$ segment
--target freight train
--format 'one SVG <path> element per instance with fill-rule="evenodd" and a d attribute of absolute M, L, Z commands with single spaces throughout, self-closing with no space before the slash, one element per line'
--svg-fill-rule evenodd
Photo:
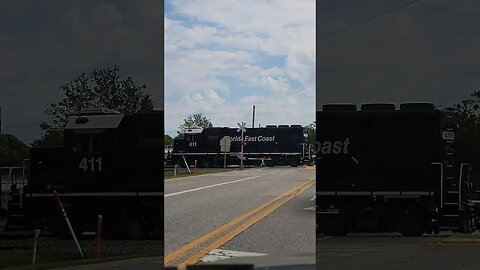
<path fill-rule="evenodd" d="M 423 103 L 406 103 L 397 108 L 394 104 L 363 104 L 359 110 L 356 105 L 344 104 L 328 104 L 316 113 L 317 140 L 316 183 L 317 217 L 317 232 L 329 235 L 345 235 L 351 232 L 361 231 L 376 232 L 399 232 L 405 236 L 420 235 L 424 233 L 437 233 L 441 230 L 449 230 L 467 233 L 475 231 L 475 222 L 478 218 L 472 202 L 473 186 L 469 178 L 470 168 L 468 164 L 455 162 L 454 144 L 456 131 L 458 127 L 451 112 L 436 109 L 433 104 Z"/>
<path fill-rule="evenodd" d="M 299 166 L 309 161 L 311 147 L 307 144 L 306 137 L 305 128 L 300 125 L 271 125 L 261 128 L 246 128 L 242 142 L 241 133 L 234 128 L 222 127 L 204 128 L 193 128 L 186 130 L 183 138 L 175 138 L 171 155 L 171 159 L 174 164 L 185 166 L 189 166 L 197 162 L 197 166 L 202 167 L 220 167 L 225 164 L 230 165 L 236 165 L 240 164 L 241 152 L 241 144 L 243 144 L 243 154 L 244 164 L 249 165 L 265 165 L 271 167 L 279 165 Z M 230 146 L 223 151 L 219 142 L 225 137 L 229 138 Z"/>
<path fill-rule="evenodd" d="M 92 109 L 76 112 L 70 115 L 64 131 L 64 145 L 50 147 L 35 147 L 31 148 L 30 169 L 30 177 L 25 190 L 25 212 L 34 227 L 47 227 L 49 231 L 61 236 L 69 233 L 55 202 L 52 191 L 57 192 L 69 217 L 74 230 L 79 233 L 96 231 L 98 214 L 103 216 L 104 231 L 106 237 L 138 239 L 150 238 L 154 239 L 163 238 L 163 164 L 164 116 L 162 110 L 126 115 L 111 110 L 101 109 Z"/>

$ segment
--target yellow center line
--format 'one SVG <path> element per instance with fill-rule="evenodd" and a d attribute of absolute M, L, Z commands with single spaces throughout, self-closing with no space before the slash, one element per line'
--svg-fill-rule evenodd
<path fill-rule="evenodd" d="M 309 188 L 315 184 L 314 180 L 311 180 L 270 201 L 268 204 L 271 208 L 265 207 L 260 207 L 254 210 L 258 215 L 254 216 L 251 213 L 252 218 L 214 242 L 209 245 L 190 257 L 184 261 L 178 264 L 177 269 L 184 269 L 188 265 L 192 265 L 197 263 L 211 251 L 218 248 L 231 240 L 235 237 L 249 228 L 272 213 L 280 207 Z"/>
<path fill-rule="evenodd" d="M 167 255 L 164 260 L 164 264 L 168 265 L 175 261 L 189 252 L 194 249 L 202 245 L 212 239 L 218 236 L 239 223 L 253 215 L 254 215 L 278 201 L 292 193 L 297 189 L 295 189 L 287 192 L 271 200 L 252 210 L 212 231 L 194 241 Z"/>

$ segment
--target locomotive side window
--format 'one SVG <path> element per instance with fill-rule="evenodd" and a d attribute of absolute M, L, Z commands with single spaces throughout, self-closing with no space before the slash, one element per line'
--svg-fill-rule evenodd
<path fill-rule="evenodd" d="M 74 152 L 83 153 L 91 153 L 100 152 L 102 143 L 101 136 L 98 134 L 76 134 L 74 137 L 74 143 L 73 150 Z"/>

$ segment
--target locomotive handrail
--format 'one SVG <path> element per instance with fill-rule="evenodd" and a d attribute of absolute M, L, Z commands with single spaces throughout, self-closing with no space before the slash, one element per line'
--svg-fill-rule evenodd
<path fill-rule="evenodd" d="M 9 185 L 10 187 L 14 184 L 16 188 L 18 184 L 21 184 L 19 189 L 23 189 L 25 185 L 25 171 L 24 173 L 25 167 L 13 166 L 11 167 L 0 167 L 0 190 L 3 190 L 3 186 L 5 185 Z M 18 180 L 19 176 L 22 178 L 20 183 L 18 183 L 19 179 Z M 18 171 L 19 173 L 21 169 L 22 171 L 21 175 L 18 175 Z M 7 171 L 8 173 L 3 174 L 3 171 Z"/>
<path fill-rule="evenodd" d="M 431 165 L 440 165 L 440 208 L 443 208 L 443 184 L 444 178 L 443 180 L 444 172 L 444 164 L 441 162 L 432 162 Z"/>
<path fill-rule="evenodd" d="M 461 163 L 460 169 L 459 186 L 459 210 L 462 211 L 463 207 L 461 202 L 462 186 L 463 174 L 463 170 L 464 166 L 470 166 L 470 164 L 468 163 Z"/>

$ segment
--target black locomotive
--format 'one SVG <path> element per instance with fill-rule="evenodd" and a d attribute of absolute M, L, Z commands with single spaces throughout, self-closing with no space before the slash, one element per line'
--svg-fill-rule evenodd
<path fill-rule="evenodd" d="M 344 235 L 351 231 L 398 231 L 404 235 L 417 235 L 445 230 L 468 232 L 475 230 L 475 212 L 472 206 L 472 184 L 469 178 L 469 164 L 455 162 L 453 145 L 456 131 L 458 127 L 451 112 L 437 110 L 432 104 L 410 103 L 401 105 L 399 110 L 392 104 L 364 104 L 359 111 L 355 105 L 324 105 L 322 111 L 317 111 L 317 136 L 318 146 L 316 175 L 317 213 L 317 224 L 320 232 L 332 235 Z"/>
<path fill-rule="evenodd" d="M 32 218 L 36 226 L 47 226 L 50 231 L 60 235 L 68 232 L 55 203 L 52 192 L 55 191 L 59 194 L 73 226 L 77 232 L 96 231 L 97 215 L 103 215 L 105 235 L 113 237 L 144 238 L 156 238 L 163 237 L 163 149 L 164 119 L 163 111 L 154 111 L 125 116 L 112 110 L 82 110 L 70 115 L 64 133 L 64 145 L 55 147 L 36 147 L 31 149 L 30 172 L 29 184 L 26 190 L 26 211 Z"/>
<path fill-rule="evenodd" d="M 198 167 L 214 167 L 226 165 L 236 165 L 240 164 L 242 143 L 243 145 L 243 156 L 244 164 L 249 165 L 259 165 L 263 164 L 267 166 L 283 165 L 298 166 L 308 161 L 310 156 L 308 152 L 309 148 L 306 142 L 305 128 L 300 125 L 281 125 L 277 126 L 268 126 L 261 128 L 246 128 L 242 142 L 241 132 L 234 128 L 220 127 L 208 128 L 204 129 L 198 128 L 188 129 L 185 133 L 183 138 L 175 138 L 171 158 L 174 163 L 183 166 L 194 164 L 196 159 Z M 223 150 L 220 144 L 221 140 L 226 137 L 230 138 L 229 139 L 231 145 Z"/>

